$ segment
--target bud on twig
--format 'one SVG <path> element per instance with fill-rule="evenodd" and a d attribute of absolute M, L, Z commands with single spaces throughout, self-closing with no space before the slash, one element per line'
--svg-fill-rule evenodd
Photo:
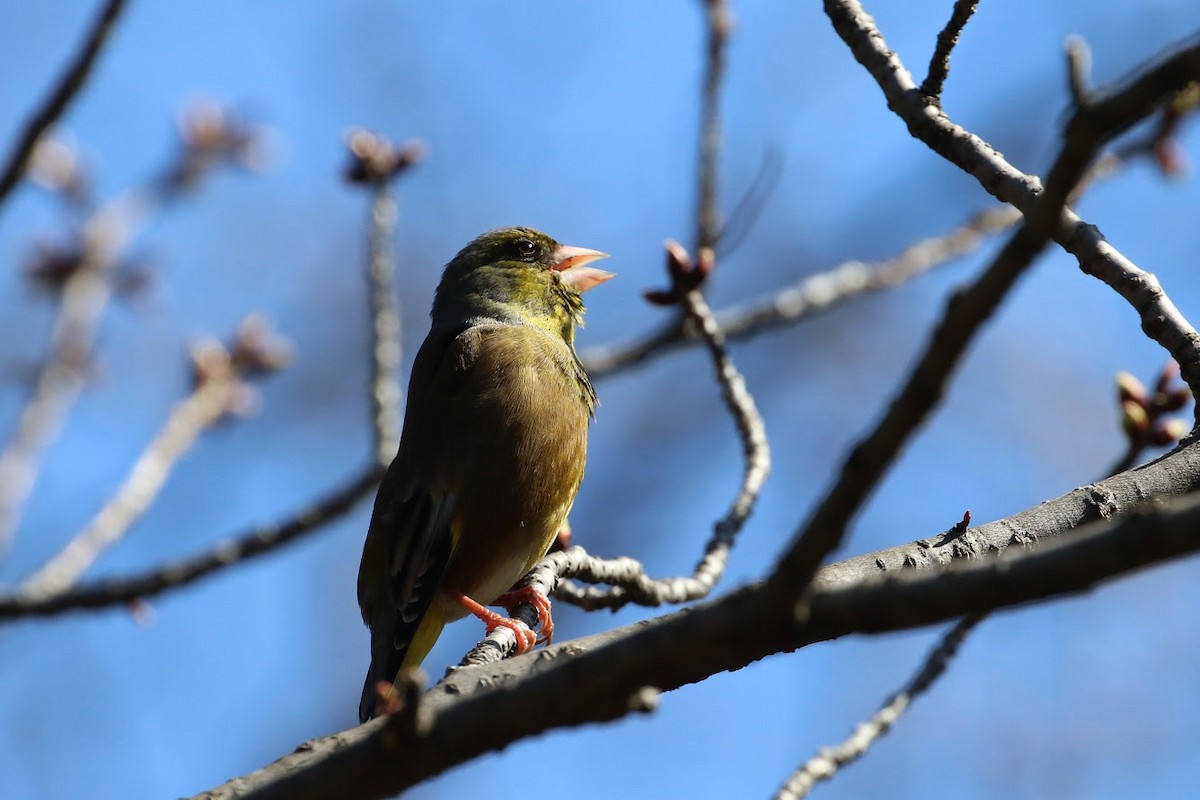
<path fill-rule="evenodd" d="M 712 249 L 707 247 L 701 249 L 698 257 L 694 263 L 684 246 L 673 240 L 667 240 L 664 245 L 666 253 L 666 268 L 671 284 L 668 289 L 646 290 L 642 293 L 645 299 L 655 305 L 666 306 L 679 303 L 684 295 L 700 287 L 713 271 L 715 264 L 715 257 Z"/>
<path fill-rule="evenodd" d="M 178 125 L 182 150 L 175 163 L 162 179 L 162 187 L 169 192 L 178 192 L 191 188 L 213 167 L 222 163 L 234 163 L 251 170 L 261 169 L 264 161 L 260 140 L 262 131 L 211 100 L 193 104 L 182 112 Z"/>
<path fill-rule="evenodd" d="M 1147 401 L 1147 392 L 1143 384 L 1133 375 L 1124 371 L 1116 373 L 1115 380 L 1117 385 L 1119 402 L 1123 403 L 1129 401 L 1144 405 Z"/>
<path fill-rule="evenodd" d="M 1154 446 L 1163 447 L 1174 445 L 1187 435 L 1189 431 L 1189 426 L 1184 420 L 1176 418 L 1165 421 L 1156 427 L 1151 437 L 1151 442 Z"/>
<path fill-rule="evenodd" d="M 197 390 L 214 383 L 224 384 L 228 390 L 224 405 L 226 414 L 242 417 L 251 415 L 259 406 L 258 392 L 246 381 L 270 374 L 286 366 L 291 357 L 291 344 L 272 332 L 266 319 L 260 315 L 252 315 L 243 322 L 228 346 L 214 339 L 204 339 L 194 345 L 191 351 L 193 385 Z"/>
<path fill-rule="evenodd" d="M 1122 426 L 1127 435 L 1134 437 L 1143 437 L 1149 429 L 1150 422 L 1148 413 L 1144 406 L 1131 400 L 1127 400 L 1121 404 L 1122 420 Z"/>
<path fill-rule="evenodd" d="M 231 357 L 233 366 L 243 377 L 261 377 L 280 370 L 288 365 L 292 356 L 291 343 L 285 338 L 273 332 L 266 317 L 258 313 L 247 317 L 241 324 L 231 344 Z"/>
<path fill-rule="evenodd" d="M 421 161 L 424 155 L 423 146 L 419 141 L 413 140 L 397 145 L 382 136 L 357 127 L 347 135 L 346 141 L 350 156 L 350 162 L 345 171 L 345 178 L 352 183 L 378 184 L 388 181 Z"/>

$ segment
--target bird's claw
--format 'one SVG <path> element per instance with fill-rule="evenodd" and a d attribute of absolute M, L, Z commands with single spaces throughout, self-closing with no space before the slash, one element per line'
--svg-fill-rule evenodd
<path fill-rule="evenodd" d="M 531 650 L 538 643 L 538 637 L 528 625 L 521 621 L 494 612 L 469 597 L 459 594 L 455 599 L 473 615 L 484 622 L 487 634 L 500 627 L 506 628 L 513 632 L 516 642 L 515 655 L 521 655 Z M 536 602 L 521 597 L 522 602 L 531 602 L 537 608 Z M 542 615 L 539 609 L 539 620 Z M 549 604 L 546 600 L 547 609 Z"/>
<path fill-rule="evenodd" d="M 524 586 L 505 593 L 496 599 L 495 603 L 508 609 L 510 614 L 515 606 L 521 603 L 527 603 L 533 607 L 537 613 L 540 633 L 537 642 L 551 643 L 554 630 L 554 625 L 551 614 L 551 604 L 548 598 L 542 593 L 528 586 Z"/>
<path fill-rule="evenodd" d="M 521 655 L 533 649 L 538 641 L 537 635 L 530 627 L 520 620 L 502 616 L 497 614 L 495 619 L 487 624 L 487 632 L 489 633 L 496 628 L 503 627 L 512 631 L 516 640 L 516 649 L 513 655 Z"/>

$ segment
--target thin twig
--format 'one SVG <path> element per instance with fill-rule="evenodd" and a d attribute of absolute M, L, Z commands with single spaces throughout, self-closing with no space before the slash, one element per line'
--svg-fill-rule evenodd
<path fill-rule="evenodd" d="M 135 463 L 125 481 L 85 529 L 21 585 L 18 594 L 27 599 L 39 599 L 62 593 L 72 586 L 103 552 L 122 538 L 131 526 L 152 504 L 178 461 L 202 432 L 228 415 L 244 414 L 253 406 L 254 392 L 248 381 L 276 372 L 290 362 L 291 344 L 272 333 L 265 319 L 252 314 L 241 324 L 229 347 L 213 340 L 204 340 L 194 346 L 191 353 L 193 392 L 174 408 L 166 424 Z"/>
<path fill-rule="evenodd" d="M 720 228 L 715 250 L 718 257 L 726 258 L 736 250 L 748 235 L 777 186 L 782 170 L 783 156 L 780 147 L 773 145 L 765 149 L 759 169 Z"/>
<path fill-rule="evenodd" d="M 707 26 L 706 62 L 701 99 L 699 155 L 699 174 L 697 188 L 696 234 L 694 253 L 699 254 L 707 249 L 715 249 L 720 235 L 721 223 L 718 203 L 719 159 L 722 143 L 720 108 L 721 87 L 724 79 L 727 41 L 733 26 L 733 19 L 725 0 L 703 0 L 706 8 Z"/>
<path fill-rule="evenodd" d="M 34 598 L 20 595 L 0 597 L 0 620 L 51 616 L 74 610 L 95 610 L 142 600 L 170 589 L 179 588 L 230 566 L 270 552 L 282 545 L 296 540 L 341 517 L 374 491 L 381 476 L 379 466 L 374 461 L 366 468 L 313 503 L 290 515 L 279 523 L 257 526 L 200 554 L 158 566 L 139 575 L 100 581 L 43 597 Z"/>
<path fill-rule="evenodd" d="M 399 408 L 402 394 L 400 385 L 401 327 L 395 284 L 395 261 L 392 248 L 398 209 L 391 193 L 391 183 L 421 160 L 423 152 L 419 142 L 411 141 L 398 145 L 383 136 L 357 127 L 348 134 L 347 143 L 350 161 L 344 174 L 349 182 L 368 187 L 372 194 L 368 230 L 367 282 L 370 300 L 372 356 L 369 381 L 369 396 L 375 440 L 376 461 L 385 469 L 394 457 L 400 434 Z"/>
<path fill-rule="evenodd" d="M 166 424 L 134 464 L 125 481 L 90 523 L 60 551 L 20 585 L 19 593 L 26 598 L 44 598 L 63 591 L 75 583 L 104 550 L 115 544 L 154 501 L 178 460 L 192 445 L 201 432 L 212 425 L 226 413 L 238 387 L 238 380 L 233 374 L 204 382 L 174 408 Z"/>
<path fill-rule="evenodd" d="M 126 4 L 125 0 L 108 0 L 93 22 L 81 47 L 70 64 L 60 77 L 54 88 L 26 124 L 0 175 L 0 207 L 24 174 L 30 158 L 39 139 L 61 116 L 87 80 L 96 60 Z"/>
<path fill-rule="evenodd" d="M 400 433 L 399 410 L 401 399 L 400 379 L 401 329 L 398 305 L 395 296 L 395 267 L 390 243 L 394 233 L 397 210 L 387 182 L 380 182 L 374 186 L 370 219 L 368 270 L 372 328 L 373 357 L 371 361 L 370 396 L 375 436 L 376 457 L 380 465 L 386 467 L 394 457 Z"/>
<path fill-rule="evenodd" d="M 79 397 L 92 364 L 92 352 L 95 330 L 113 292 L 112 275 L 121 253 L 144 222 L 152 204 L 150 191 L 139 189 L 126 192 L 102 208 L 83 229 L 80 262 L 63 286 L 60 309 L 53 335 L 53 352 L 40 373 L 33 392 L 21 413 L 12 435 L 0 456 L 0 556 L 6 551 L 16 533 L 21 509 L 31 492 L 46 449 L 57 436 L 68 413 Z"/>
<path fill-rule="evenodd" d="M 648 577 L 640 563 L 632 558 L 602 559 L 590 556 L 580 546 L 550 554 L 536 569 L 530 581 L 544 591 L 554 590 L 555 596 L 587 609 L 618 608 L 630 603 L 647 606 L 688 602 L 705 597 L 719 581 L 727 566 L 729 552 L 751 512 L 770 470 L 770 450 L 763 421 L 742 377 L 728 356 L 721 331 L 699 292 L 694 290 L 685 297 L 685 310 L 700 329 L 711 354 L 725 405 L 736 423 L 743 452 L 743 472 L 741 484 L 727 513 L 715 524 L 712 537 L 692 575 L 657 579 Z M 579 579 L 591 584 L 608 584 L 607 588 L 581 587 L 565 580 L 554 581 L 554 577 Z"/>
<path fill-rule="evenodd" d="M 1021 212 L 1007 206 L 980 211 L 962 225 L 944 234 L 918 241 L 893 258 L 878 262 L 848 261 L 776 291 L 760 299 L 714 312 L 717 323 L 728 341 L 746 339 L 766 331 L 794 325 L 863 295 L 891 288 L 974 251 L 996 233 L 1007 229 L 1021 220 Z M 698 345 L 701 341 L 689 327 L 672 326 L 628 344 L 588 348 L 580 357 L 592 379 L 608 376 L 682 347 Z"/>
<path fill-rule="evenodd" d="M 894 695 L 867 721 L 859 725 L 850 737 L 837 746 L 822 749 L 791 776 L 775 796 L 775 800 L 799 800 L 809 795 L 818 782 L 832 778 L 840 768 L 862 757 L 877 740 L 889 731 L 914 700 L 922 694 L 941 676 L 971 630 L 983 619 L 983 615 L 968 615 L 957 622 L 942 638 L 907 685 Z"/>
<path fill-rule="evenodd" d="M 957 45 L 960 34 L 978 6 L 979 0 L 956 0 L 950 19 L 938 35 L 934 53 L 931 58 L 927 75 L 920 88 L 921 92 L 936 102 L 940 103 L 940 98 L 950 70 L 950 59 L 953 48 Z"/>
<path fill-rule="evenodd" d="M 891 288 L 975 251 L 995 234 L 1007 230 L 1022 219 L 1022 212 L 1011 206 L 1005 205 L 980 211 L 958 227 L 945 233 L 917 241 L 892 258 L 877 262 L 847 261 L 755 300 L 714 312 L 717 322 L 729 341 L 748 339 L 763 332 L 795 325 L 863 295 Z M 581 353 L 581 360 L 593 381 L 649 361 L 680 348 L 698 345 L 700 341 L 690 326 L 674 323 L 662 327 L 630 343 L 592 347 Z M 1120 157 L 1108 156 L 1099 161 L 1080 185 L 1077 194 L 1092 180 L 1110 176 L 1124 163 Z M 726 244 L 723 238 L 717 251 Z"/>
<path fill-rule="evenodd" d="M 1067 39 L 1066 45 L 1068 89 L 1074 103 L 1077 108 L 1090 102 L 1091 91 L 1089 78 L 1091 66 L 1091 54 L 1090 49 L 1082 37 L 1072 36 Z"/>

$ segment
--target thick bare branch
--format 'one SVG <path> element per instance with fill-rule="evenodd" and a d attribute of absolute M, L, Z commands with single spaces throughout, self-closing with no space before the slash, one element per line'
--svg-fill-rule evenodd
<path fill-rule="evenodd" d="M 771 655 L 850 633 L 877 633 L 926 625 L 966 615 L 1087 590 L 1106 580 L 1200 549 L 1200 497 L 1187 497 L 1151 505 L 1125 518 L 1101 520 L 1051 541 L 1011 548 L 1002 558 L 964 558 L 951 568 L 910 570 L 846 584 L 821 580 L 799 614 L 768 584 L 759 584 L 689 609 L 496 664 L 461 669 L 425 694 L 412 712 L 379 718 L 356 728 L 303 744 L 293 755 L 196 797 L 214 800 L 221 798 L 318 798 L 335 792 L 344 799 L 387 797 L 479 755 L 551 729 L 611 720 L 652 708 L 655 695 Z M 1041 530 L 1043 540 L 1065 528 Z"/>
<path fill-rule="evenodd" d="M 854 584 L 880 574 L 945 565 L 958 558 L 980 558 L 1014 546 L 1024 547 L 1095 521 L 1114 518 L 1128 514 L 1148 498 L 1170 498 L 1200 490 L 1200 446 L 1189 444 L 1142 466 L 1086 486 L 998 521 L 973 527 L 964 532 L 952 529 L 937 535 L 867 554 L 849 558 L 822 568 L 813 582 L 818 589 L 834 584 Z"/>

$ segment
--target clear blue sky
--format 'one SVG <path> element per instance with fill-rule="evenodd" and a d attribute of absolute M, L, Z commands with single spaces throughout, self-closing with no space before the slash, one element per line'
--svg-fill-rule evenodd
<path fill-rule="evenodd" d="M 265 384 L 260 415 L 209 434 L 176 471 L 157 505 L 94 572 L 122 575 L 279 516 L 357 470 L 369 453 L 362 262 L 364 197 L 340 183 L 343 133 L 354 124 L 427 142 L 430 158 L 402 184 L 398 239 L 407 354 L 424 334 L 426 309 L 441 265 L 472 236 L 495 225 L 532 224 L 569 243 L 607 250 L 619 278 L 592 293 L 583 346 L 627 340 L 662 319 L 639 292 L 660 282 L 662 239 L 690 240 L 702 26 L 698 2 L 573 4 L 261 3 L 132 3 L 66 128 L 108 195 L 150 174 L 171 154 L 173 117 L 187 99 L 216 97 L 271 127 L 272 169 L 261 175 L 224 173 L 158 221 L 135 246 L 160 266 L 143 304 L 114 306 L 101 329 L 101 370 L 48 459 L 0 581 L 19 581 L 92 516 L 187 387 L 183 348 L 199 334 L 225 335 L 247 311 L 265 310 L 298 348 L 294 368 Z M 0 627 L 0 798 L 161 798 L 192 794 L 279 757 L 304 740 L 352 725 L 368 650 L 353 591 L 367 505 L 303 543 L 152 602 L 153 622 L 141 627 L 120 609 Z M 1136 576 L 1089 596 L 1000 615 L 980 627 L 949 674 L 866 760 L 820 791 L 827 798 L 1187 797 L 1194 788 L 1194 744 L 1200 736 L 1200 636 L 1194 561 Z M 817 2 L 739 2 L 726 91 L 725 209 L 752 179 L 768 147 L 784 154 L 777 190 L 747 241 L 723 262 L 711 293 L 717 306 L 748 298 L 848 259 L 876 259 L 952 227 L 988 202 L 979 187 L 911 139 L 832 31 Z M 1040 261 L 978 343 L 947 402 L 861 516 L 845 553 L 869 551 L 943 530 L 970 508 L 977 522 L 1001 517 L 1095 479 L 1122 450 L 1111 379 L 1121 368 L 1147 378 L 1165 359 L 1118 297 L 1057 253 Z M 526 741 L 411 792 L 411 797 L 526 796 L 517 775 L 588 798 L 767 797 L 801 759 L 844 736 L 912 673 L 937 631 L 822 644 L 666 695 L 656 715 Z M 725 587 L 763 576 L 852 440 L 878 416 L 953 286 L 977 270 L 995 246 L 901 289 L 734 348 L 774 441 L 775 470 L 732 564 Z M 701 353 L 692 351 L 602 382 L 587 478 L 572 519 L 578 539 L 595 553 L 640 557 L 656 575 L 687 572 L 737 484 L 738 447 Z M 1097 80 L 1112 80 L 1196 26 L 1195 8 L 1183 0 L 1118 4 L 984 1 L 957 51 L 945 108 L 1029 172 L 1049 164 L 1066 105 L 1061 42 L 1075 32 L 1092 43 Z M 1128 257 L 1157 273 L 1183 313 L 1200 320 L 1196 180 L 1168 181 L 1144 163 L 1095 188 L 1079 207 Z M 0 213 L 0 366 L 10 378 L 0 393 L 0 424 L 7 431 L 24 398 L 20 379 L 42 354 L 54 308 L 23 285 L 19 267 L 34 243 L 61 228 L 55 204 L 28 185 Z M 7 13 L 0 64 L 0 137 L 6 145 L 74 45 L 97 3 L 62 0 Z M 919 76 L 952 3 L 869 3 L 891 45 Z M 562 639 L 632 621 L 645 612 L 589 615 L 562 607 L 555 618 Z M 465 622 L 450 628 L 426 665 L 436 674 L 480 634 Z M 1200 125 L 1181 141 L 1200 160 Z"/>

